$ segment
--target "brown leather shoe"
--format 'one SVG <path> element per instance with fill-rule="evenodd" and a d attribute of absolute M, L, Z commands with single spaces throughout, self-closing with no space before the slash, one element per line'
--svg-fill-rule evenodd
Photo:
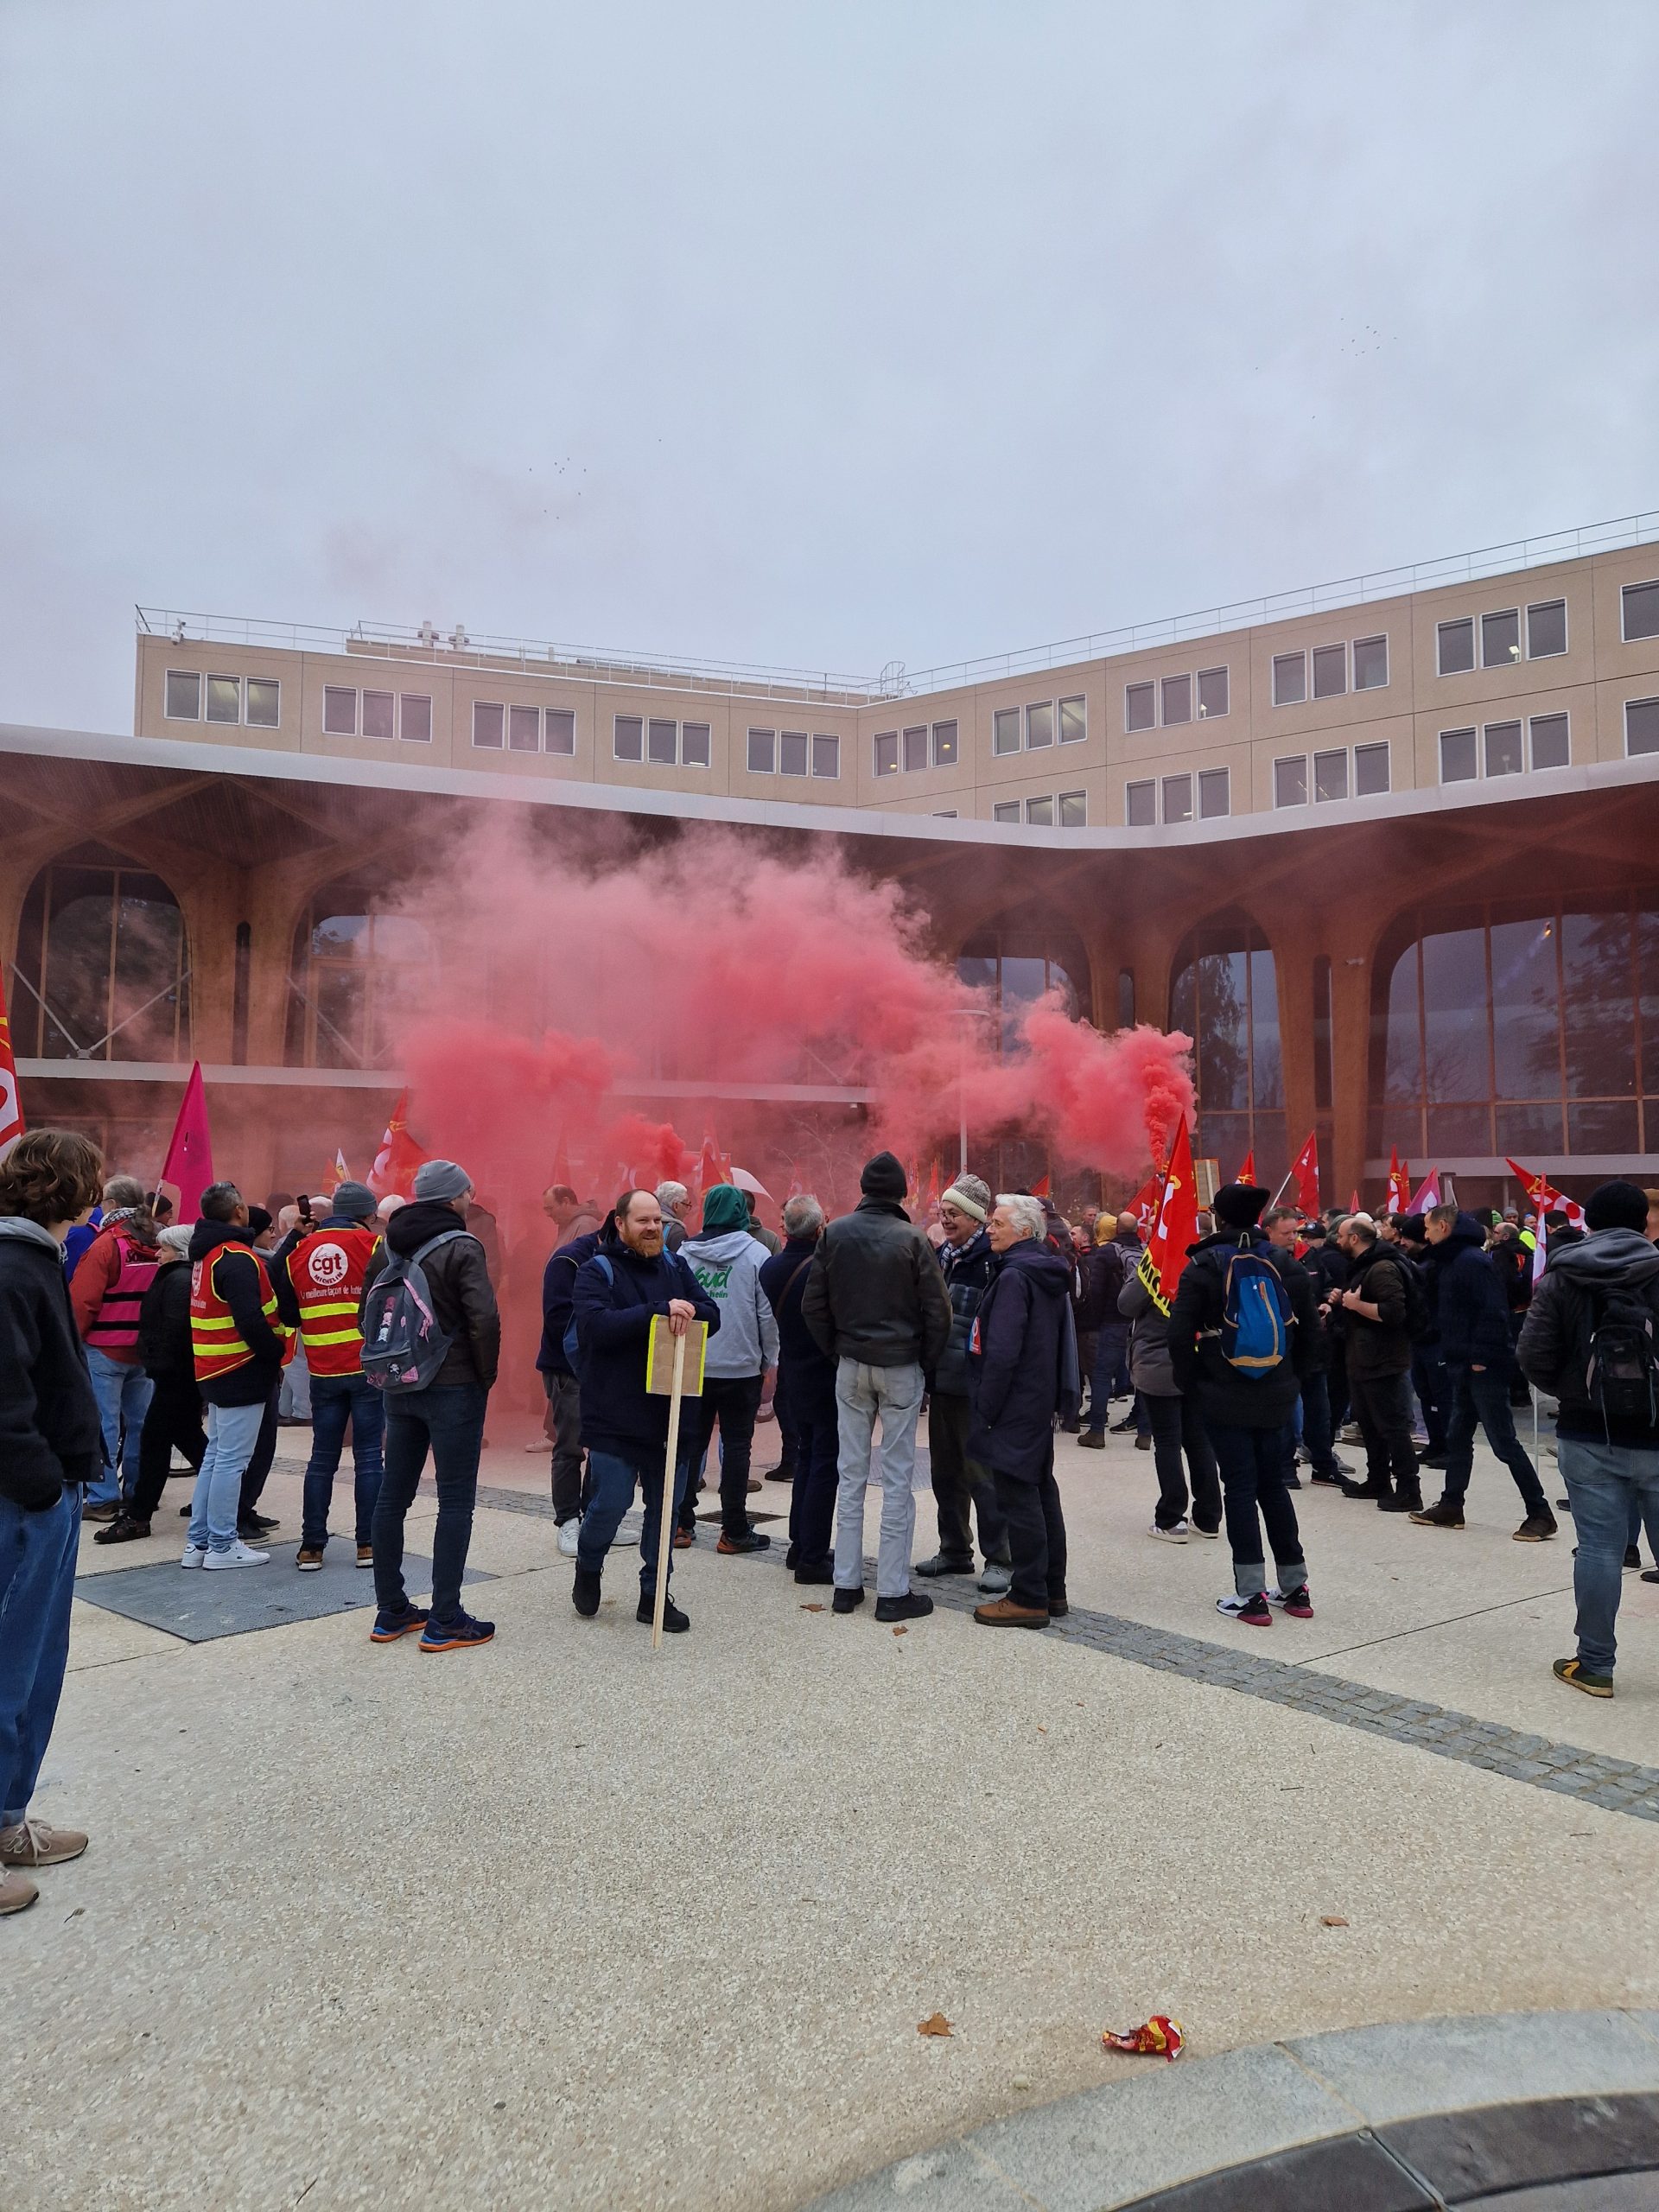
<path fill-rule="evenodd" d="M 1048 1610 L 1028 1607 L 1019 1604 L 1010 1597 L 1003 1597 L 975 1608 L 974 1618 L 984 1625 L 1018 1627 L 1036 1630 L 1046 1628 L 1049 1624 L 1050 1616 Z"/>
<path fill-rule="evenodd" d="M 0 1917 L 22 1911 L 36 1901 L 39 1892 L 37 1885 L 19 1873 L 7 1872 L 0 1874 Z"/>
<path fill-rule="evenodd" d="M 64 1863 L 77 1858 L 87 1849 L 88 1837 L 85 1833 L 54 1827 L 40 1820 L 26 1820 L 14 1827 L 0 1830 L 0 1868 L 37 1867 Z"/>

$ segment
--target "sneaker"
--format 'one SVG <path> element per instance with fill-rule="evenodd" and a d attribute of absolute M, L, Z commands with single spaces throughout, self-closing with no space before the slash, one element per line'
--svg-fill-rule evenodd
<path fill-rule="evenodd" d="M 149 1522 L 133 1519 L 122 1513 L 113 1522 L 99 1530 L 92 1539 L 96 1545 L 105 1546 L 146 1539 L 151 1535 Z"/>
<path fill-rule="evenodd" d="M 1419 1525 L 1459 1530 L 1465 1528 L 1465 1517 L 1460 1507 L 1443 1497 L 1433 1506 L 1413 1511 L 1410 1516 L 1412 1522 Z"/>
<path fill-rule="evenodd" d="M 1190 1532 L 1188 1522 L 1184 1518 L 1167 1529 L 1155 1522 L 1148 1529 L 1148 1535 L 1157 1541 L 1184 1545 L 1188 1540 Z"/>
<path fill-rule="evenodd" d="M 829 1586 L 833 1585 L 834 1578 L 833 1564 L 827 1560 L 816 1564 L 797 1564 L 793 1570 L 793 1577 L 797 1584 L 802 1586 Z"/>
<path fill-rule="evenodd" d="M 865 1603 L 865 1593 L 861 1586 L 856 1589 L 836 1588 L 831 1610 L 836 1614 L 849 1614 Z"/>
<path fill-rule="evenodd" d="M 1129 1433 L 1136 1428 L 1135 1415 L 1131 1413 L 1122 1421 L 1110 1426 L 1109 1433 L 1113 1434 Z"/>
<path fill-rule="evenodd" d="M 393 1612 L 383 1610 L 378 1612 L 371 1634 L 372 1643 L 388 1643 L 426 1629 L 429 1617 L 429 1609 L 406 1605 L 401 1611 Z"/>
<path fill-rule="evenodd" d="M 0 1916 L 7 1916 L 24 1910 L 36 1901 L 39 1894 L 38 1886 L 21 1874 L 9 1871 L 0 1875 Z"/>
<path fill-rule="evenodd" d="M 257 1541 L 267 1538 L 280 1527 L 279 1520 L 251 1511 L 239 1517 L 237 1534 L 245 1541 Z"/>
<path fill-rule="evenodd" d="M 1217 1540 L 1221 1533 L 1220 1523 L 1214 1527 L 1205 1527 L 1194 1520 L 1189 1522 L 1189 1534 L 1208 1540 Z"/>
<path fill-rule="evenodd" d="M 187 1569 L 202 1567 L 207 1557 L 207 1548 L 187 1543 L 180 1560 L 181 1567 Z"/>
<path fill-rule="evenodd" d="M 1308 1586 L 1305 1583 L 1287 1592 L 1280 1587 L 1274 1587 L 1265 1593 L 1268 1605 L 1281 1609 L 1290 1617 L 1300 1619 L 1312 1619 L 1313 1613 Z"/>
<path fill-rule="evenodd" d="M 612 1542 L 612 1548 L 621 1548 L 638 1546 L 640 1542 L 644 1520 L 643 1508 L 626 1514 L 619 1523 Z"/>
<path fill-rule="evenodd" d="M 971 1554 L 963 1560 L 953 1560 L 940 1551 L 924 1561 L 916 1562 L 912 1572 L 928 1580 L 950 1575 L 972 1575 L 975 1570 L 975 1563 Z"/>
<path fill-rule="evenodd" d="M 372 1570 L 373 1566 L 373 1550 L 372 1543 L 358 1543 L 355 1548 L 355 1567 L 360 1570 Z"/>
<path fill-rule="evenodd" d="M 572 1595 L 574 1606 L 578 1614 L 585 1618 L 595 1616 L 601 1602 L 601 1576 L 599 1571 L 585 1569 L 579 1565 L 575 1569 Z"/>
<path fill-rule="evenodd" d="M 988 1561 L 978 1579 L 976 1586 L 981 1592 L 989 1597 L 1000 1597 L 1007 1594 L 1011 1586 L 1011 1567 L 996 1563 Z"/>
<path fill-rule="evenodd" d="M 1355 1446 L 1363 1441 L 1363 1435 L 1357 1423 L 1349 1422 L 1343 1425 L 1338 1431 L 1338 1441 Z"/>
<path fill-rule="evenodd" d="M 1547 1511 L 1529 1514 L 1514 1533 L 1514 1541 L 1524 1542 L 1538 1542 L 1549 1540 L 1558 1534 L 1558 1525 L 1553 1516 Z M 1631 1563 L 1627 1554 L 1626 1566 Z"/>
<path fill-rule="evenodd" d="M 1048 1626 L 1052 1607 L 1039 1609 L 1020 1605 L 1008 1596 L 975 1608 L 974 1618 L 981 1624 L 996 1627 L 1007 1626 L 1039 1630 Z"/>
<path fill-rule="evenodd" d="M 1610 1699 L 1615 1694 L 1611 1676 L 1586 1672 L 1578 1658 L 1558 1659 L 1553 1665 L 1553 1672 L 1559 1680 L 1594 1697 Z"/>
<path fill-rule="evenodd" d="M 748 1553 L 770 1548 L 771 1536 L 749 1526 L 740 1531 L 728 1531 L 722 1529 L 716 1547 L 718 1553 L 727 1554 Z"/>
<path fill-rule="evenodd" d="M 324 1551 L 321 1546 L 302 1546 L 296 1554 L 296 1568 L 302 1572 L 320 1572 L 324 1563 Z"/>
<path fill-rule="evenodd" d="M 1252 1626 L 1267 1627 L 1272 1625 L 1272 1615 L 1263 1592 L 1248 1597 L 1233 1594 L 1217 1599 L 1216 1607 L 1218 1613 Z"/>
<path fill-rule="evenodd" d="M 202 1564 L 209 1571 L 225 1571 L 257 1567 L 269 1562 L 270 1554 L 251 1548 L 238 1536 L 226 1550 L 219 1551 L 210 1548 Z"/>
<path fill-rule="evenodd" d="M 1646 1583 L 1659 1584 L 1659 1567 L 1642 1571 L 1640 1579 Z"/>
<path fill-rule="evenodd" d="M 573 1559 L 576 1556 L 582 1523 L 580 1516 L 574 1516 L 559 1523 L 557 1537 L 557 1549 L 562 1556 Z"/>
<path fill-rule="evenodd" d="M 0 1831 L 0 1869 L 34 1868 L 66 1863 L 79 1857 L 86 1850 L 89 1840 L 86 1833 L 54 1827 L 42 1821 L 25 1818 L 20 1824 Z"/>
<path fill-rule="evenodd" d="M 664 1600 L 663 1626 L 665 1633 L 675 1634 L 685 1632 L 690 1625 L 688 1615 L 669 1596 Z M 636 1612 L 636 1620 L 646 1625 L 654 1625 L 654 1592 L 649 1596 L 642 1592 Z"/>
<path fill-rule="evenodd" d="M 931 1598 L 921 1593 L 909 1592 L 900 1596 L 887 1597 L 878 1596 L 875 1607 L 875 1618 L 878 1622 L 887 1623 L 922 1618 L 930 1615 L 935 1608 Z"/>
<path fill-rule="evenodd" d="M 423 1631 L 418 1649 L 424 1653 L 441 1653 L 480 1647 L 492 1642 L 494 1632 L 494 1624 L 469 1616 L 462 1611 L 452 1623 L 440 1624 L 429 1617 Z"/>
<path fill-rule="evenodd" d="M 1340 1487 L 1343 1478 L 1335 1471 L 1325 1472 L 1315 1471 L 1310 1474 L 1310 1484 L 1318 1487 Z"/>
<path fill-rule="evenodd" d="M 1077 1440 L 1081 1447 L 1099 1450 L 1106 1449 L 1106 1440 L 1104 1432 L 1099 1429 L 1088 1429 L 1079 1434 Z"/>

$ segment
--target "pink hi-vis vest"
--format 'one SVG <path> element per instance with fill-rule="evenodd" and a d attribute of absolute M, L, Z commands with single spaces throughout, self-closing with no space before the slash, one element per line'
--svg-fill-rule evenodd
<path fill-rule="evenodd" d="M 85 1342 L 111 1353 L 136 1349 L 141 1303 L 159 1264 L 158 1251 L 129 1236 L 119 1225 L 99 1232 L 115 1242 L 121 1266 L 104 1294 L 96 1317 L 86 1331 Z"/>

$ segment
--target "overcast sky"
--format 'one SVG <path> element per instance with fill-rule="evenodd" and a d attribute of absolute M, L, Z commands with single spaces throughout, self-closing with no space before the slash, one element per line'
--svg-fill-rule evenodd
<path fill-rule="evenodd" d="M 68 727 L 130 728 L 133 602 L 316 623 L 402 622 L 873 674 L 893 657 L 918 668 L 1659 505 L 1656 0 L 1433 0 L 1433 4 L 917 0 L 604 6 L 527 0 L 0 0 L 0 717 Z"/>

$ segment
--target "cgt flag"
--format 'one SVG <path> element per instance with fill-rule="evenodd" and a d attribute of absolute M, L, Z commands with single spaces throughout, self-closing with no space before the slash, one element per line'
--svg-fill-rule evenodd
<path fill-rule="evenodd" d="M 1391 1213 L 1408 1211 L 1410 1173 L 1408 1163 L 1401 1161 L 1396 1148 L 1391 1147 L 1390 1165 L 1385 1209 Z"/>
<path fill-rule="evenodd" d="M 199 1220 L 201 1192 L 215 1180 L 210 1132 L 200 1064 L 197 1061 L 192 1068 L 156 1188 L 170 1191 L 175 1196 L 176 1220 L 182 1224 Z"/>
<path fill-rule="evenodd" d="M 1247 1154 L 1238 1173 L 1236 1179 L 1239 1184 L 1254 1187 L 1257 1185 L 1253 1147 Z"/>
<path fill-rule="evenodd" d="M 1406 1211 L 1413 1214 L 1419 1214 L 1443 1202 L 1439 1169 L 1431 1171 L 1410 1198 Z"/>
<path fill-rule="evenodd" d="M 23 1134 L 25 1127 L 17 1085 L 14 1054 L 3 992 L 3 978 L 0 976 L 0 1161 L 3 1160 L 16 1139 Z"/>
<path fill-rule="evenodd" d="M 1188 1248 L 1198 1239 L 1198 1211 L 1196 1183 L 1186 1122 L 1183 1116 L 1173 1143 L 1151 1232 L 1139 1262 L 1137 1273 L 1160 1312 L 1168 1315 L 1179 1280 L 1186 1262 Z"/>
<path fill-rule="evenodd" d="M 1522 1185 L 1529 1203 L 1535 1207 L 1541 1217 L 1548 1211 L 1559 1211 L 1566 1214 L 1573 1227 L 1582 1230 L 1585 1225 L 1583 1208 L 1554 1187 L 1541 1172 L 1535 1173 L 1524 1168 L 1511 1158 L 1506 1158 L 1506 1164 L 1510 1172 Z"/>
<path fill-rule="evenodd" d="M 405 1090 L 398 1096 L 367 1179 L 371 1189 L 379 1197 L 396 1195 L 408 1198 L 416 1171 L 429 1157 L 410 1135 L 408 1126 L 408 1094 Z"/>
<path fill-rule="evenodd" d="M 1319 1208 L 1319 1189 L 1317 1135 L 1312 1132 L 1292 1165 L 1275 1198 L 1274 1204 L 1281 1204 L 1286 1192 L 1294 1184 L 1296 1190 L 1296 1202 L 1304 1216 L 1311 1217 L 1318 1214 Z"/>

